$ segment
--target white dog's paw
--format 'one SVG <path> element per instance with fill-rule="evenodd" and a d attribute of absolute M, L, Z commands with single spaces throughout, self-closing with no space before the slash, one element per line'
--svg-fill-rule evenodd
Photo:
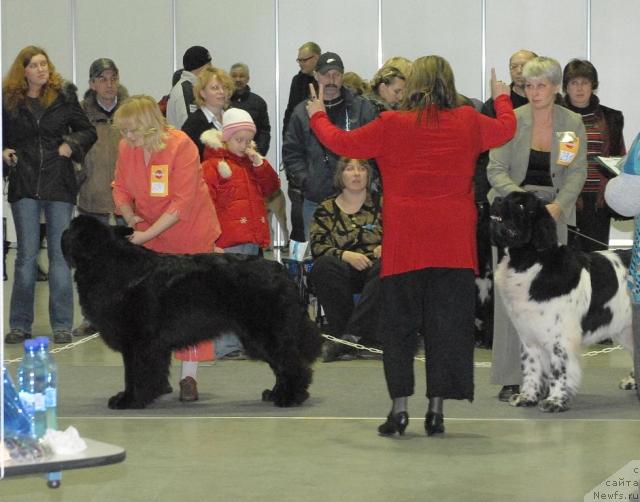
<path fill-rule="evenodd" d="M 634 377 L 633 371 L 630 375 L 622 379 L 619 383 L 619 388 L 623 390 L 636 390 L 637 388 L 637 383 Z"/>
<path fill-rule="evenodd" d="M 556 398 L 548 398 L 539 403 L 538 407 L 541 411 L 554 413 L 557 412 L 563 412 L 569 410 L 569 403 L 568 399 Z"/>
<path fill-rule="evenodd" d="M 527 397 L 523 394 L 515 394 L 510 397 L 509 402 L 510 405 L 516 407 L 530 407 L 534 406 L 538 403 L 537 400 L 531 399 Z"/>

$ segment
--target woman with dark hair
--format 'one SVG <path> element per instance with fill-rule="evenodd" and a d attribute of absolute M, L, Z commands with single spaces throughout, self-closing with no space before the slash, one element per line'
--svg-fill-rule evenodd
<path fill-rule="evenodd" d="M 308 106 L 311 128 L 322 143 L 337 154 L 360 158 L 375 158 L 381 172 L 385 198 L 383 209 L 384 228 L 381 263 L 382 290 L 380 335 L 384 351 L 383 362 L 392 408 L 385 422 L 377 430 L 382 435 L 403 434 L 408 424 L 407 400 L 414 392 L 413 358 L 419 330 L 425 337 L 428 409 L 424 425 L 428 435 L 444 432 L 443 399 L 474 399 L 473 372 L 475 287 L 474 276 L 478 272 L 475 237 L 476 213 L 472 184 L 478 153 L 508 141 L 516 130 L 507 84 L 496 81 L 492 71 L 492 87 L 497 113 L 497 119 L 485 117 L 469 106 L 458 106 L 453 73 L 447 61 L 438 56 L 425 56 L 415 61 L 407 81 L 405 96 L 400 111 L 384 113 L 374 121 L 353 131 L 343 131 L 332 125 L 324 111 L 322 86 L 318 100 L 313 91 Z"/>
<path fill-rule="evenodd" d="M 17 236 L 17 255 L 9 318 L 10 330 L 5 339 L 5 343 L 19 343 L 30 337 L 34 316 L 34 297 L 37 267 L 36 260 L 40 245 L 40 216 L 43 212 L 47 229 L 47 249 L 49 261 L 49 318 L 55 344 L 72 342 L 71 330 L 73 322 L 73 291 L 71 274 L 62 254 L 60 240 L 71 219 L 78 192 L 74 163 L 80 163 L 97 138 L 95 129 L 80 106 L 74 85 L 63 80 L 44 50 L 35 46 L 27 46 L 19 52 L 3 82 L 3 112 L 2 116 L 4 173 L 9 179 L 8 199 L 10 203 Z"/>
<path fill-rule="evenodd" d="M 310 245 L 314 262 L 310 277 L 318 299 L 327 317 L 329 331 L 333 336 L 367 344 L 377 343 L 376 337 L 380 289 L 379 275 L 382 234 L 381 203 L 380 196 L 371 194 L 372 168 L 366 160 L 341 157 L 337 164 L 334 179 L 334 185 L 338 193 L 320 203 L 315 212 L 310 227 Z M 322 353 L 324 362 L 336 361 L 343 354 L 352 352 L 342 344 L 326 342 Z M 353 294 L 360 294 L 360 298 L 354 307 Z"/>
<path fill-rule="evenodd" d="M 587 144 L 587 178 L 581 193 L 576 202 L 576 225 L 580 233 L 595 240 L 593 240 L 572 234 L 568 241 L 584 251 L 595 251 L 608 248 L 611 212 L 605 203 L 604 194 L 608 179 L 603 173 L 596 159 L 597 156 L 624 156 L 626 152 L 623 134 L 624 118 L 621 112 L 602 105 L 594 93 L 598 88 L 599 84 L 597 71 L 590 61 L 573 59 L 564 67 L 563 76 L 564 105 L 570 110 L 581 115 L 586 130 Z"/>

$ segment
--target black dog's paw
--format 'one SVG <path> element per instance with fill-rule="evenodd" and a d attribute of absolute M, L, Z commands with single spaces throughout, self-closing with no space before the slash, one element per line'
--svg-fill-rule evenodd
<path fill-rule="evenodd" d="M 273 402 L 273 391 L 270 389 L 265 389 L 262 393 L 262 398 L 261 398 L 263 402 Z"/>
<path fill-rule="evenodd" d="M 120 392 L 108 399 L 108 407 L 111 409 L 141 409 L 146 407 L 146 404 L 138 400 L 133 399 L 130 395 L 125 392 Z"/>

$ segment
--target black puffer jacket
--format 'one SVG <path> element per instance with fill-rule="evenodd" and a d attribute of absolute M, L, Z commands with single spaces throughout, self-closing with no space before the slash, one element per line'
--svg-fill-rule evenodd
<path fill-rule="evenodd" d="M 65 82 L 58 97 L 44 112 L 39 121 L 24 103 L 12 111 L 5 105 L 3 109 L 3 149 L 11 148 L 16 151 L 18 165 L 3 170 L 9 177 L 8 201 L 12 203 L 24 198 L 51 201 L 59 201 L 75 204 L 78 190 L 73 162 L 81 163 L 85 155 L 97 138 L 95 129 L 80 106 L 77 97 L 77 89 L 73 84 Z M 65 142 L 71 147 L 73 157 L 69 158 L 58 155 L 58 147 Z"/>

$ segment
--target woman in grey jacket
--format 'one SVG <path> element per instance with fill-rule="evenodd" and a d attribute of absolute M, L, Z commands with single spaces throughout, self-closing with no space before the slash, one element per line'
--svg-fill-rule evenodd
<path fill-rule="evenodd" d="M 555 59 L 544 57 L 537 57 L 526 63 L 523 72 L 526 81 L 525 90 L 529 103 L 515 110 L 517 128 L 515 137 L 502 147 L 491 150 L 486 174 L 492 187 L 488 195 L 489 203 L 497 196 L 503 197 L 514 191 L 531 191 L 544 200 L 548 211 L 556 219 L 559 243 L 567 244 L 567 225 L 575 225 L 575 204 L 584 184 L 587 174 L 587 143 L 585 129 L 580 116 L 554 103 L 562 81 L 562 69 Z M 515 328 L 508 319 L 503 303 L 499 298 L 494 305 L 494 327 L 492 383 L 503 385 L 498 397 L 503 401 L 508 401 L 511 396 L 518 393 L 521 379 L 520 360 L 520 342 Z M 494 270 L 499 250 L 494 249 Z"/>

